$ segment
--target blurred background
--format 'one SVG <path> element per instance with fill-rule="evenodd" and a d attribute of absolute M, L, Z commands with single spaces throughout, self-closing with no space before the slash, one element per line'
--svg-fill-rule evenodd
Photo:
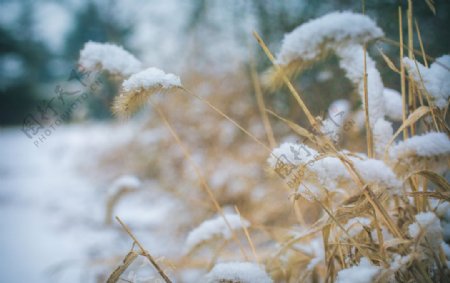
<path fill-rule="evenodd" d="M 297 0 L 275 1 L 164 0 L 66 0 L 60 1 L 0 0 L 0 246 L 0 273 L 4 282 L 102 282 L 132 243 L 119 228 L 105 221 L 115 180 L 125 175 L 140 179 L 140 191 L 121 200 L 115 210 L 142 238 L 148 248 L 158 254 L 177 262 L 177 267 L 185 264 L 174 259 L 180 252 L 180 245 L 173 244 L 184 238 L 188 229 L 214 213 L 201 190 L 192 168 L 184 159 L 182 152 L 149 106 L 129 121 L 117 121 L 110 112 L 111 103 L 119 88 L 121 82 L 102 74 L 97 74 L 101 83 L 98 89 L 91 91 L 77 81 L 74 73 L 80 51 L 87 41 L 112 42 L 122 46 L 147 65 L 180 75 L 185 86 L 207 98 L 264 141 L 266 136 L 256 104 L 254 85 L 251 76 L 251 65 L 261 74 L 271 65 L 253 39 L 252 31 L 257 31 L 275 54 L 279 50 L 284 34 L 306 21 L 336 10 L 362 11 L 361 1 L 307 1 Z M 166 97 L 158 95 L 153 99 L 164 111 L 192 152 L 194 160 L 201 165 L 225 208 L 238 204 L 244 215 L 263 202 L 287 199 L 287 193 L 278 189 L 275 181 L 265 171 L 266 152 L 200 102 L 181 94 Z M 304 73 L 294 81 L 317 116 L 326 110 L 332 101 L 342 98 L 350 100 L 354 109 L 361 103 L 350 83 L 346 81 L 336 59 L 332 56 Z M 436 14 L 431 11 L 425 1 L 414 1 L 414 14 L 420 27 L 425 49 L 430 56 L 437 57 L 449 52 L 450 30 L 450 1 L 435 0 Z M 397 6 L 406 7 L 406 1 L 366 1 L 365 10 L 384 31 L 388 39 L 399 40 Z M 302 124 L 304 118 L 290 96 L 283 89 L 273 92 L 264 92 L 266 106 Z M 386 87 L 399 89 L 399 80 L 385 64 L 375 47 L 379 47 L 398 64 L 398 48 L 378 41 L 369 51 L 376 61 Z M 59 118 L 39 135 L 31 137 L 23 130 L 28 120 L 50 105 Z M 292 220 L 292 208 L 278 209 L 281 204 L 251 220 L 263 224 L 275 223 L 280 226 Z M 180 281 L 194 281 L 202 271 L 192 267 L 178 270 Z M 289 130 L 273 121 L 275 135 L 282 140 L 290 138 Z M 173 220 L 173 213 L 184 216 Z"/>

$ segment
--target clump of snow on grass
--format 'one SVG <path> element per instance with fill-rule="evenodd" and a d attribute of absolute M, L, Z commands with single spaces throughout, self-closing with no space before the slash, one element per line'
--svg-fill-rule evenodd
<path fill-rule="evenodd" d="M 364 102 L 364 50 L 362 45 L 354 44 L 353 45 L 343 46 L 335 50 L 340 60 L 339 65 L 345 72 L 346 76 L 351 82 L 357 86 L 360 97 Z M 383 94 L 384 88 L 380 73 L 377 69 L 375 63 L 366 51 L 366 64 L 367 84 L 368 98 L 369 118 L 371 126 L 374 127 L 374 125 L 378 119 L 383 119 L 385 114 L 385 103 Z"/>
<path fill-rule="evenodd" d="M 402 256 L 398 254 L 393 254 L 392 259 L 390 266 L 390 269 L 396 272 L 397 271 L 405 267 L 412 259 L 411 255 L 408 255 Z"/>
<path fill-rule="evenodd" d="M 189 251 L 202 243 L 218 237 L 221 237 L 226 239 L 230 239 L 232 235 L 230 230 L 222 216 L 218 216 L 214 218 L 205 221 L 199 226 L 190 232 L 187 238 L 185 245 L 185 250 Z M 225 217 L 233 230 L 241 229 L 244 227 L 249 227 L 250 223 L 236 214 L 225 214 Z"/>
<path fill-rule="evenodd" d="M 436 59 L 436 61 L 429 66 L 429 69 L 420 63 L 406 57 L 402 60 L 405 67 L 408 72 L 413 78 L 417 85 L 422 88 L 424 87 L 428 93 L 432 96 L 437 107 L 441 108 L 441 109 L 447 106 L 450 93 L 450 55 L 445 55 Z"/>
<path fill-rule="evenodd" d="M 175 75 L 170 73 L 166 73 L 159 69 L 151 67 L 132 75 L 132 76 L 123 82 L 122 87 L 125 92 L 130 92 L 144 90 L 148 90 L 156 88 L 169 89 L 176 87 L 181 87 L 181 81 L 179 77 Z"/>
<path fill-rule="evenodd" d="M 386 165 L 383 161 L 375 159 L 367 159 L 363 160 L 357 159 L 353 159 L 354 164 L 357 170 L 360 174 L 363 179 L 368 183 L 377 184 L 381 184 L 387 187 L 395 190 L 400 188 L 402 183 L 396 176 L 392 169 Z"/>
<path fill-rule="evenodd" d="M 344 227 L 350 237 L 354 237 L 361 233 L 364 229 L 364 227 L 370 227 L 371 221 L 369 218 L 363 217 L 356 217 L 351 219 L 346 223 Z M 345 238 L 348 235 L 344 235 Z"/>
<path fill-rule="evenodd" d="M 426 238 L 428 242 L 432 248 L 439 248 L 442 241 L 442 230 L 439 218 L 432 212 L 424 212 L 416 214 L 415 218 L 416 222 L 413 223 L 408 226 L 408 230 L 409 234 L 412 238 L 416 238 L 422 233 Z"/>
<path fill-rule="evenodd" d="M 288 142 L 281 144 L 278 148 L 273 149 L 272 153 L 268 159 L 268 162 L 271 167 L 275 169 L 278 163 L 281 162 L 285 163 L 289 163 L 293 165 L 298 165 L 303 164 L 314 159 L 314 156 L 318 155 L 317 151 L 303 144 L 299 143 L 293 143 Z"/>
<path fill-rule="evenodd" d="M 125 189 L 130 190 L 136 190 L 140 188 L 142 183 L 141 182 L 136 176 L 132 175 L 122 175 L 122 176 L 116 179 L 113 183 L 108 191 L 109 196 L 110 195 L 114 195 L 121 190 Z"/>
<path fill-rule="evenodd" d="M 126 77 L 141 70 L 141 62 L 120 46 L 114 44 L 93 42 L 91 41 L 86 43 L 84 47 L 80 52 L 79 64 L 84 68 L 91 71 L 101 69 L 109 72 L 114 75 L 120 75 Z"/>
<path fill-rule="evenodd" d="M 437 132 L 433 132 L 418 136 L 414 136 L 410 138 L 405 141 L 400 142 L 391 148 L 390 153 L 392 159 L 396 159 L 411 156 L 429 157 L 442 155 L 446 155 L 450 154 L 450 140 L 445 133 Z"/>
<path fill-rule="evenodd" d="M 397 91 L 393 89 L 388 88 L 384 88 L 383 93 L 384 101 L 385 113 L 387 117 L 394 121 L 401 121 L 402 119 L 402 99 L 401 94 Z"/>
<path fill-rule="evenodd" d="M 374 123 L 374 127 L 372 128 L 374 145 L 375 145 L 375 151 L 376 155 L 380 157 L 384 156 L 385 150 L 387 145 L 391 139 L 393 135 L 393 131 L 392 124 L 389 122 L 383 119 L 379 119 Z"/>
<path fill-rule="evenodd" d="M 220 263 L 214 266 L 214 267 L 205 277 L 205 282 L 210 283 L 232 282 L 247 283 L 270 283 L 274 281 L 270 278 L 262 267 L 254 263 L 246 262 L 227 262 L 225 263 Z"/>
<path fill-rule="evenodd" d="M 336 279 L 336 283 L 350 283 L 348 282 L 357 283 L 369 283 L 373 282 L 373 279 L 378 275 L 381 270 L 381 268 L 372 264 L 369 259 L 363 257 L 360 261 L 359 265 L 353 266 L 349 268 L 339 271 Z"/>
<path fill-rule="evenodd" d="M 384 35 L 382 30 L 367 16 L 350 12 L 333 12 L 316 19 L 310 21 L 298 27 L 284 37 L 281 49 L 277 56 L 277 62 L 281 65 L 287 65 L 293 61 L 298 60 L 306 61 L 313 60 L 320 56 L 325 52 L 329 51 L 342 44 L 356 43 L 363 44 L 372 39 L 378 38 Z"/>

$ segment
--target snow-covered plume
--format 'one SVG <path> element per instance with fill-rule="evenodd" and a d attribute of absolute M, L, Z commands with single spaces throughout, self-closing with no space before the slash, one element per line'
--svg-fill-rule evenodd
<path fill-rule="evenodd" d="M 415 218 L 416 222 L 412 223 L 408 228 L 409 235 L 413 238 L 417 238 L 421 235 L 425 237 L 431 248 L 437 249 L 440 247 L 442 240 L 442 230 L 439 218 L 432 212 L 423 212 L 416 215 L 415 214 Z"/>
<path fill-rule="evenodd" d="M 214 266 L 214 267 L 205 277 L 204 282 L 211 283 L 231 282 L 236 283 L 272 283 L 272 280 L 262 267 L 254 263 L 248 262 L 228 262 L 224 263 L 220 263 Z"/>
<path fill-rule="evenodd" d="M 202 223 L 196 228 L 190 232 L 185 243 L 185 249 L 188 253 L 190 251 L 199 245 L 210 240 L 218 238 L 230 239 L 232 235 L 230 230 L 222 216 L 218 216 L 212 219 L 207 220 Z M 250 223 L 236 214 L 225 214 L 225 217 L 233 230 L 241 229 L 244 227 L 249 227 Z"/>
<path fill-rule="evenodd" d="M 108 72 L 113 75 L 118 75 L 123 77 L 127 77 L 141 70 L 142 66 L 141 62 L 120 46 L 108 43 L 101 43 L 89 41 L 80 52 L 79 64 L 85 69 L 90 71 L 99 70 L 103 70 Z"/>
<path fill-rule="evenodd" d="M 372 264 L 368 258 L 362 257 L 359 264 L 346 269 L 339 270 L 335 283 L 346 283 L 350 282 L 355 283 L 371 283 L 381 271 L 380 267 Z"/>
<path fill-rule="evenodd" d="M 450 93 L 450 55 L 445 55 L 436 59 L 436 61 L 428 68 L 418 62 L 405 57 L 402 61 L 406 69 L 418 86 L 425 89 L 432 98 L 437 107 L 442 109 L 447 106 Z"/>
<path fill-rule="evenodd" d="M 179 77 L 170 73 L 166 73 L 159 69 L 151 67 L 134 74 L 122 83 L 122 90 L 119 96 L 116 97 L 113 106 L 113 112 L 121 116 L 128 116 L 137 111 L 148 99 L 151 95 L 160 92 L 167 92 L 182 87 L 181 81 Z"/>
<path fill-rule="evenodd" d="M 383 31 L 368 17 L 364 15 L 350 12 L 333 12 L 318 18 L 310 21 L 298 27 L 284 37 L 281 49 L 277 56 L 277 63 L 281 65 L 287 65 L 296 61 L 302 62 L 313 61 L 323 56 L 328 52 L 333 51 L 336 47 L 353 43 L 363 44 L 369 41 L 384 36 Z"/>

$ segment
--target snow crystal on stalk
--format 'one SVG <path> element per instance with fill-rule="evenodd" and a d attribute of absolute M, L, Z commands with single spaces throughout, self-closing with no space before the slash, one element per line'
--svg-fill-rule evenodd
<path fill-rule="evenodd" d="M 399 142 L 398 144 L 391 148 L 390 153 L 392 159 L 404 158 L 405 157 L 412 156 L 429 157 L 442 155 L 446 155 L 450 154 L 450 141 L 446 134 L 439 132 L 433 132 L 418 136 L 414 136 L 410 138 L 405 141 Z"/>
<path fill-rule="evenodd" d="M 384 35 L 381 29 L 367 16 L 350 12 L 333 12 L 316 19 L 310 21 L 298 27 L 284 37 L 281 50 L 277 56 L 277 62 L 281 65 L 287 65 L 295 60 L 306 61 L 314 60 L 329 51 L 342 44 L 355 43 L 363 44 L 373 39 L 381 37 Z"/>
<path fill-rule="evenodd" d="M 98 69 L 107 71 L 114 75 L 120 75 L 126 77 L 140 70 L 141 68 L 141 62 L 138 60 L 131 54 L 118 45 L 107 43 L 99 43 L 90 41 L 86 43 L 80 54 L 79 64 L 84 68 L 88 70 L 96 70 Z"/>
<path fill-rule="evenodd" d="M 360 261 L 359 265 L 353 266 L 349 268 L 339 271 L 336 279 L 336 283 L 350 283 L 348 282 L 357 283 L 371 283 L 380 272 L 381 268 L 372 264 L 369 259 L 363 257 Z"/>
<path fill-rule="evenodd" d="M 205 282 L 210 283 L 230 282 L 249 283 L 270 283 L 274 281 L 270 278 L 262 267 L 254 263 L 246 262 L 227 262 L 225 263 L 220 263 L 214 266 L 214 267 L 205 277 Z"/>
<path fill-rule="evenodd" d="M 217 216 L 216 218 L 205 221 L 199 226 L 190 232 L 187 238 L 185 245 L 185 250 L 189 251 L 204 242 L 208 241 L 217 237 L 221 237 L 226 239 L 230 239 L 232 234 L 230 230 L 222 216 Z M 240 217 L 236 214 L 225 214 L 226 219 L 233 230 L 241 229 L 244 227 L 249 227 L 250 223 L 246 220 Z"/>
<path fill-rule="evenodd" d="M 442 230 L 439 218 L 432 212 L 422 212 L 415 216 L 416 221 L 408 227 L 409 234 L 412 238 L 416 238 L 423 233 L 422 235 L 426 237 L 427 241 L 432 248 L 437 248 L 441 245 L 442 239 Z"/>
<path fill-rule="evenodd" d="M 445 55 L 436 59 L 436 61 L 428 68 L 416 61 L 410 59 L 406 57 L 402 60 L 408 73 L 412 76 L 417 85 L 422 88 L 424 87 L 428 93 L 432 96 L 437 107 L 442 109 L 447 106 L 450 93 L 450 55 Z"/>

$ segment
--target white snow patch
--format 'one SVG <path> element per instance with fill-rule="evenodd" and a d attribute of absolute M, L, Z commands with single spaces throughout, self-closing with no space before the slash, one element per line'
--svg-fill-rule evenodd
<path fill-rule="evenodd" d="M 190 232 L 185 243 L 185 250 L 188 251 L 192 250 L 195 247 L 203 242 L 210 240 L 217 237 L 222 237 L 226 239 L 230 239 L 232 235 L 230 230 L 222 216 L 218 216 L 212 219 L 207 220 L 202 223 L 196 228 Z M 236 214 L 225 214 L 225 217 L 233 230 L 241 229 L 244 227 L 249 227 L 250 223 L 246 220 L 242 218 L 242 219 Z"/>
<path fill-rule="evenodd" d="M 359 265 L 353 266 L 349 268 L 339 271 L 336 279 L 336 283 L 350 283 L 348 282 L 357 283 L 371 283 L 376 276 L 378 275 L 381 270 L 381 268 L 372 264 L 367 258 L 363 257 L 360 261 Z"/>
<path fill-rule="evenodd" d="M 437 132 L 433 132 L 422 135 L 413 136 L 405 141 L 401 141 L 390 149 L 390 155 L 392 159 L 396 159 L 412 155 L 415 155 L 423 157 L 429 157 L 442 155 L 446 155 L 450 154 L 450 140 L 445 133 Z"/>
<path fill-rule="evenodd" d="M 205 277 L 205 282 L 210 283 L 230 282 L 249 283 L 270 283 L 274 281 L 270 278 L 262 267 L 254 263 L 246 262 L 227 262 L 225 263 L 220 263 L 214 266 L 214 267 Z"/>
<path fill-rule="evenodd" d="M 450 93 L 450 55 L 445 55 L 438 58 L 427 68 L 419 62 L 410 59 L 406 57 L 402 60 L 405 67 L 419 87 L 424 87 L 428 93 L 432 96 L 437 107 L 441 108 L 441 109 L 447 106 Z"/>

